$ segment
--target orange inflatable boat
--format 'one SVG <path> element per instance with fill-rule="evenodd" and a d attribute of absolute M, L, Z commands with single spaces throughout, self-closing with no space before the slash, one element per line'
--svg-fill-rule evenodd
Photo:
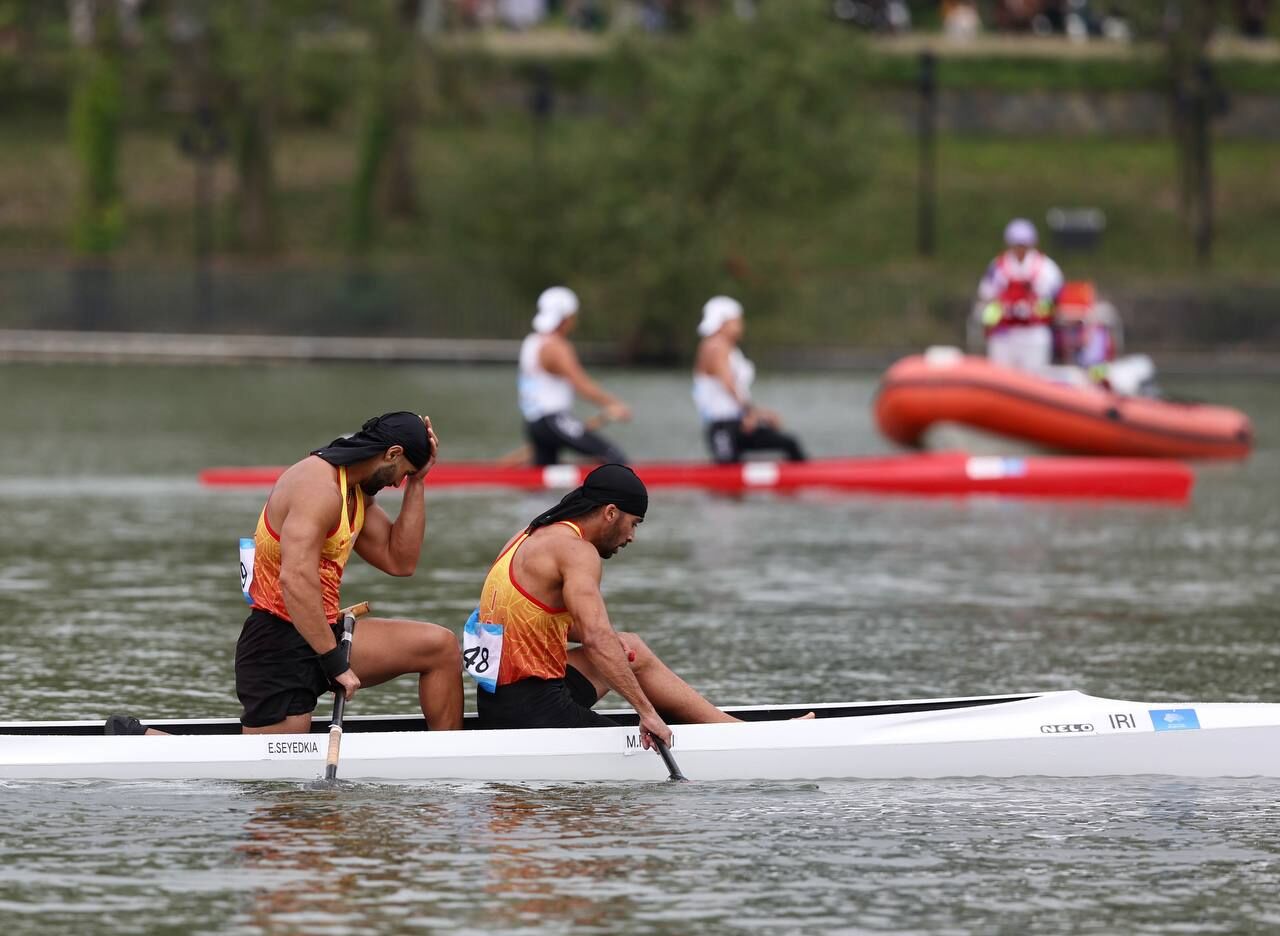
<path fill-rule="evenodd" d="M 1244 413 L 1226 407 L 1120 395 L 1099 386 L 1069 385 L 990 363 L 984 358 L 964 355 L 954 349 L 932 349 L 929 354 L 901 359 L 884 374 L 875 404 L 876 419 L 883 434 L 905 446 L 920 447 L 926 432 L 939 423 L 953 423 L 1020 440 L 1052 450 L 1093 455 L 1237 459 L 1247 457 L 1252 445 L 1252 427 Z"/>

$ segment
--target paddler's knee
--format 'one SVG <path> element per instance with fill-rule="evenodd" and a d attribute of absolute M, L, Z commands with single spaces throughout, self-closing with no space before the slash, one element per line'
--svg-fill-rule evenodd
<path fill-rule="evenodd" d="M 460 670 L 462 663 L 461 651 L 456 636 L 448 629 L 432 623 L 424 623 L 420 630 L 418 645 L 419 652 L 433 666 L 455 667 Z"/>
<path fill-rule="evenodd" d="M 629 632 L 620 632 L 619 636 L 627 650 L 627 659 L 632 669 L 637 670 L 647 665 L 656 658 L 645 642 L 636 634 Z"/>

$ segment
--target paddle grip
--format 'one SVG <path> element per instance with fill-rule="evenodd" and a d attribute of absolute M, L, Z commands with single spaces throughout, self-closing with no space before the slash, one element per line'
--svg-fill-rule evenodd
<path fill-rule="evenodd" d="M 345 618 L 349 615 L 353 618 L 358 618 L 370 612 L 371 608 L 370 602 L 364 601 L 354 605 L 344 608 L 339 611 L 340 618 L 344 619 L 344 640 L 346 627 Z"/>

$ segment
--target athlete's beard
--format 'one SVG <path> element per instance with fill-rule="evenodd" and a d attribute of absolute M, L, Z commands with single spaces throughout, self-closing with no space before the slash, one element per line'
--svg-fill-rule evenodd
<path fill-rule="evenodd" d="M 389 465 L 377 470 L 374 474 L 360 483 L 360 488 L 366 495 L 373 497 L 382 489 L 392 484 L 395 474 L 395 469 Z"/>
<path fill-rule="evenodd" d="M 615 555 L 618 551 L 625 546 L 625 536 L 619 536 L 619 531 L 621 527 L 621 517 L 619 520 L 608 532 L 609 539 L 605 541 L 613 544 L 609 546 L 601 545 L 596 546 L 598 553 L 602 559 L 608 559 Z"/>

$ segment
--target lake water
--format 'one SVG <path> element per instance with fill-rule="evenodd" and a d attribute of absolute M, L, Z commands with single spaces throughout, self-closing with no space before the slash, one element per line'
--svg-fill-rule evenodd
<path fill-rule="evenodd" d="M 631 784 L 346 784 L 331 792 L 283 783 L 0 783 L 0 910 L 11 933 L 728 932 L 1242 932 L 1280 926 L 1280 783 L 1133 778 L 1124 780 Z M 679 672 L 718 703 L 834 701 L 1068 689 L 1134 700 L 1280 700 L 1280 646 L 1276 640 L 1280 498 L 1280 381 L 1170 381 L 1170 391 L 1240 406 L 1253 415 L 1260 447 L 1244 465 L 1201 465 L 1189 507 L 815 496 L 733 499 L 658 491 L 637 542 L 606 566 L 605 591 L 616 627 L 637 631 Z M 446 458 L 492 458 L 519 444 L 512 372 L 506 368 L 354 365 L 204 368 L 0 366 L 0 503 L 6 523 L 0 549 L 1 719 L 102 718 L 114 710 L 154 716 L 237 715 L 231 657 L 244 612 L 235 566 L 236 539 L 251 532 L 264 492 L 200 489 L 193 476 L 210 464 L 285 464 L 382 410 L 410 408 L 433 416 Z M 417 575 L 395 580 L 354 561 L 343 597 L 460 629 L 496 550 L 553 496 L 428 492 L 428 535 Z M 757 396 L 780 410 L 815 455 L 887 453 L 871 421 L 873 375 L 765 374 Z M 601 373 L 604 382 L 635 406 L 637 421 L 611 433 L 636 459 L 703 455 L 682 372 Z M 404 680 L 360 693 L 351 712 L 414 712 L 416 685 Z"/>

